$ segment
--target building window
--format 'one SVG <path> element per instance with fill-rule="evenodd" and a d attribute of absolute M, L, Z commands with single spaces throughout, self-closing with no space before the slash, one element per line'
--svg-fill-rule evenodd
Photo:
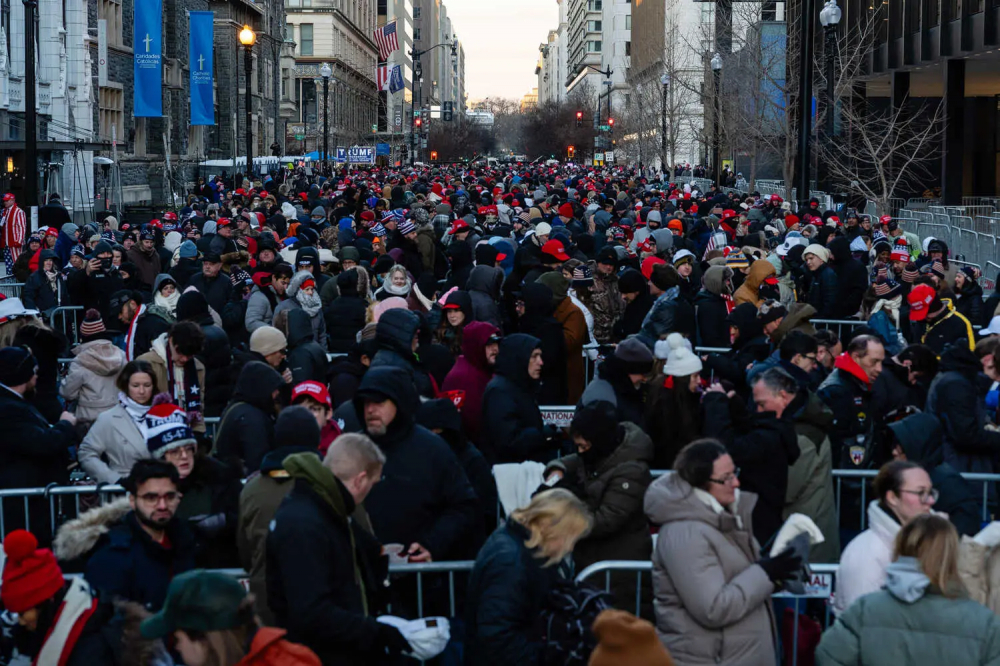
<path fill-rule="evenodd" d="M 602 0 L 588 0 L 587 7 L 589 11 L 602 11 L 603 7 L 603 3 Z"/>
<path fill-rule="evenodd" d="M 99 87 L 99 127 L 100 137 L 105 140 L 112 140 L 112 127 L 115 127 L 115 135 L 120 142 L 125 135 L 124 128 L 124 96 L 122 88 Z"/>
<path fill-rule="evenodd" d="M 413 9 L 413 18 L 416 19 L 420 19 L 421 17 L 421 7 L 419 6 L 414 6 Z"/>
<path fill-rule="evenodd" d="M 121 0 L 99 0 L 99 19 L 104 19 L 107 23 L 107 37 L 109 45 L 122 46 L 122 7 Z"/>
<path fill-rule="evenodd" d="M 602 50 L 602 42 L 599 40 L 588 40 L 586 43 L 586 48 L 588 53 L 600 53 Z"/>
<path fill-rule="evenodd" d="M 300 42 L 299 46 L 300 50 L 300 55 L 305 56 L 312 56 L 314 52 L 313 49 L 313 24 L 300 24 Z"/>
<path fill-rule="evenodd" d="M 627 56 L 631 56 L 631 42 L 626 40 L 625 45 L 625 55 Z"/>
<path fill-rule="evenodd" d="M 601 32 L 602 28 L 602 21 L 598 20 L 592 20 L 588 22 L 588 32 Z"/>
<path fill-rule="evenodd" d="M 421 32 L 420 28 L 414 28 L 413 33 L 413 38 L 416 42 L 421 40 Z"/>
<path fill-rule="evenodd" d="M 288 42 L 294 42 L 294 24 L 286 24 L 284 28 L 284 40 Z"/>
<path fill-rule="evenodd" d="M 632 24 L 632 19 L 631 15 L 626 15 L 625 18 L 625 29 L 627 30 L 631 30 Z"/>

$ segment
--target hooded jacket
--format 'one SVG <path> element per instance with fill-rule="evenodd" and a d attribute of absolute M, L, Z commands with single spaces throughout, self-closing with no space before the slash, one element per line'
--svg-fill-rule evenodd
<path fill-rule="evenodd" d="M 766 278 L 774 276 L 776 272 L 773 265 L 765 259 L 758 259 L 751 264 L 749 273 L 743 283 L 735 293 L 733 297 L 736 305 L 743 303 L 750 303 L 757 307 L 763 302 L 759 295 L 759 288 Z"/>
<path fill-rule="evenodd" d="M 381 482 L 376 484 L 365 503 L 375 533 L 383 543 L 420 544 L 430 552 L 435 561 L 453 559 L 464 535 L 472 529 L 478 519 L 476 496 L 455 454 L 443 439 L 416 423 L 416 414 L 421 400 L 402 370 L 389 367 L 372 367 L 363 378 L 353 402 L 358 421 L 363 424 L 365 396 L 372 395 L 391 400 L 396 407 L 396 415 L 384 435 L 370 435 L 387 456 Z"/>
<path fill-rule="evenodd" d="M 566 385 L 566 400 L 570 405 L 578 402 L 585 388 L 585 371 L 583 353 L 583 348 L 590 340 L 589 330 L 582 310 L 573 303 L 572 299 L 567 296 L 569 281 L 558 271 L 550 271 L 539 278 L 538 282 L 547 286 L 551 289 L 555 306 L 552 315 L 562 326 L 565 348 L 565 361 L 564 370 Z"/>
<path fill-rule="evenodd" d="M 874 416 L 871 412 L 872 392 L 871 383 L 863 369 L 845 351 L 835 360 L 834 369 L 819 387 L 817 394 L 834 414 L 833 426 L 829 433 L 832 446 L 834 468 L 863 468 L 869 461 L 871 452 L 867 449 L 874 426 Z"/>
<path fill-rule="evenodd" d="M 495 267 L 485 266 L 476 266 L 471 272 L 464 289 L 468 291 L 472 300 L 473 319 L 489 323 L 499 328 L 501 324 L 500 310 L 499 305 L 501 287 L 504 279 L 503 271 Z"/>
<path fill-rule="evenodd" d="M 200 292 L 190 291 L 181 295 L 177 305 L 177 321 L 189 320 L 199 324 L 205 337 L 201 353 L 196 355 L 205 367 L 205 388 L 204 403 L 205 417 L 220 417 L 232 393 L 234 379 L 232 346 L 226 332 L 214 323 L 207 300 Z"/>
<path fill-rule="evenodd" d="M 461 410 L 462 428 L 469 440 L 477 444 L 480 440 L 481 419 L 483 404 L 483 396 L 487 386 L 493 375 L 493 367 L 487 363 L 485 351 L 486 343 L 491 336 L 499 335 L 499 329 L 486 322 L 472 322 L 463 329 L 462 353 L 442 384 L 442 391 L 464 391 Z"/>
<path fill-rule="evenodd" d="M 312 323 L 307 313 L 301 309 L 290 309 L 288 313 L 288 334 L 287 338 L 288 350 L 286 361 L 293 377 L 293 385 L 309 380 L 325 383 L 327 374 L 327 357 L 324 347 L 314 341 Z"/>
<path fill-rule="evenodd" d="M 274 316 L 283 311 L 299 310 L 308 315 L 312 330 L 312 337 L 324 350 L 327 344 L 326 325 L 321 306 L 312 314 L 307 313 L 299 302 L 296 297 L 305 281 L 310 279 L 315 280 L 307 271 L 300 271 L 295 273 L 286 291 L 287 298 L 276 306 L 273 311 Z M 320 302 L 318 286 L 314 292 L 317 302 Z"/>
<path fill-rule="evenodd" d="M 521 297 L 524 303 L 524 313 L 518 324 L 518 331 L 539 338 L 544 366 L 541 371 L 540 386 L 536 397 L 540 405 L 561 405 L 567 403 L 567 367 L 569 358 L 565 340 L 563 325 L 552 315 L 555 310 L 552 290 L 540 282 L 525 284 L 522 290 Z"/>
<path fill-rule="evenodd" d="M 435 397 L 434 385 L 430 377 L 412 350 L 412 342 L 420 327 L 421 321 L 419 315 L 408 310 L 396 307 L 383 313 L 377 325 L 375 338 L 378 346 L 378 350 L 371 362 L 371 369 L 388 366 L 402 369 L 408 374 L 410 383 L 415 384 L 420 395 L 429 398 Z"/>
<path fill-rule="evenodd" d="M 967 348 L 962 339 L 945 348 L 940 360 L 939 373 L 932 382 L 928 395 L 925 412 L 935 415 L 940 421 L 943 431 L 943 460 L 960 472 L 992 473 L 995 469 L 993 461 L 1000 450 L 1000 432 L 986 429 L 987 416 L 976 387 L 977 378 L 982 367 L 976 355 Z"/>
<path fill-rule="evenodd" d="M 294 268 L 296 272 L 302 270 L 301 263 L 308 261 L 312 269 L 312 274 L 313 278 L 316 283 L 316 293 L 319 294 L 323 287 L 332 278 L 323 272 L 318 248 L 310 246 L 305 246 L 297 250 L 295 258 L 296 264 Z"/>
<path fill-rule="evenodd" d="M 82 344 L 71 350 L 75 358 L 60 386 L 59 393 L 66 401 L 78 401 L 75 413 L 79 421 L 94 422 L 101 413 L 117 405 L 117 395 L 116 378 L 126 362 L 125 353 L 108 340 L 96 339 Z"/>
<path fill-rule="evenodd" d="M 943 431 L 940 420 L 932 414 L 924 412 L 911 415 L 888 426 L 905 454 L 907 460 L 919 464 L 928 472 L 934 488 L 940 493 L 934 505 L 934 510 L 946 514 L 961 535 L 973 536 L 979 532 L 981 524 L 980 500 L 973 485 L 964 479 L 955 467 L 944 460 Z"/>
<path fill-rule="evenodd" d="M 489 382 L 483 395 L 481 449 L 491 465 L 532 460 L 545 462 L 551 458 L 555 450 L 546 443 L 542 417 L 536 401 L 537 380 L 532 379 L 528 373 L 529 360 L 534 350 L 540 347 L 539 339 L 529 335 L 518 333 L 506 337 L 501 341 L 493 378 Z"/>
<path fill-rule="evenodd" d="M 904 663 L 916 666 L 931 666 L 943 663 L 967 664 L 971 666 L 1000 664 L 1000 619 L 989 609 L 967 597 L 963 592 L 949 591 L 951 596 L 945 596 L 923 572 L 918 559 L 902 556 L 887 567 L 885 588 L 859 599 L 840 615 L 833 627 L 824 633 L 816 652 L 816 665 L 821 666 L 885 666 Z"/>
<path fill-rule="evenodd" d="M 697 340 L 699 346 L 726 348 L 730 346 L 730 337 L 726 319 L 735 305 L 732 294 L 728 293 L 727 275 L 732 276 L 732 270 L 724 266 L 713 266 L 704 272 L 703 281 L 704 288 L 695 296 L 694 304 L 697 328 Z"/>
<path fill-rule="evenodd" d="M 62 305 L 69 305 L 69 292 L 67 283 L 61 274 L 57 275 L 55 283 L 57 289 L 53 289 L 43 268 L 45 259 L 53 259 L 55 263 L 54 269 L 58 274 L 61 268 L 58 256 L 53 250 L 45 249 L 39 252 L 38 268 L 25 281 L 21 296 L 25 309 L 36 309 L 45 312 Z"/>
<path fill-rule="evenodd" d="M 359 293 L 359 269 L 352 269 L 338 274 L 336 281 L 340 295 L 324 308 L 328 346 L 332 353 L 349 353 L 356 343 L 357 333 L 365 326 L 366 310 L 367 306 L 363 295 Z"/>
<path fill-rule="evenodd" d="M 672 471 L 658 478 L 651 486 L 644 497 L 644 510 L 651 523 L 659 527 L 659 535 L 653 557 L 653 588 L 655 596 L 656 624 L 658 636 L 678 664 L 721 664 L 729 666 L 772 666 L 776 663 L 775 624 L 770 598 L 775 588 L 764 570 L 756 563 L 760 556 L 760 547 L 751 531 L 751 515 L 757 497 L 742 491 L 730 509 L 715 510 L 703 501 L 690 485 Z"/>
<path fill-rule="evenodd" d="M 237 459 L 245 472 L 255 472 L 259 467 L 265 454 L 274 448 L 274 423 L 275 409 L 272 393 L 284 386 L 284 381 L 279 373 L 267 364 L 259 361 L 253 361 L 243 366 L 234 388 L 234 393 L 222 417 L 215 436 L 214 456 L 235 466 Z"/>
<path fill-rule="evenodd" d="M 807 297 L 807 303 L 816 310 L 816 318 L 821 319 L 833 320 L 846 317 L 838 317 L 838 312 L 847 309 L 839 304 L 841 286 L 837 274 L 828 263 L 824 263 L 816 270 L 812 272 L 812 282 Z"/>
<path fill-rule="evenodd" d="M 830 318 L 842 320 L 856 316 L 859 312 L 864 295 L 868 288 L 868 273 L 864 266 L 852 257 L 850 250 L 850 241 L 845 237 L 835 237 L 828 243 L 828 248 L 832 254 L 830 265 L 837 277 L 838 296 Z"/>
<path fill-rule="evenodd" d="M 881 507 L 878 499 L 869 503 L 867 510 L 868 528 L 848 543 L 841 557 L 835 584 L 834 609 L 839 614 L 844 612 L 857 599 L 881 588 L 885 582 L 886 571 L 892 559 L 895 539 L 901 527 L 899 522 L 889 509 Z"/>

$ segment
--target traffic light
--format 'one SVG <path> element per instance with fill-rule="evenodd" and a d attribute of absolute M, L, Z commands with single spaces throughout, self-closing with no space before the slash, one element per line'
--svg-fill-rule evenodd
<path fill-rule="evenodd" d="M 438 152 L 436 151 L 431 151 L 430 154 L 430 159 L 433 161 L 437 161 L 438 157 Z"/>
<path fill-rule="evenodd" d="M 568 158 L 570 159 L 574 158 L 575 154 L 575 146 L 570 146 L 568 147 L 567 152 Z"/>
<path fill-rule="evenodd" d="M 609 117 L 608 120 L 609 131 L 613 134 L 615 121 L 613 117 Z"/>
<path fill-rule="evenodd" d="M 419 130 L 422 126 L 422 118 L 417 118 L 415 121 L 415 127 Z"/>
<path fill-rule="evenodd" d="M 577 111 L 576 114 L 576 124 L 577 128 L 582 126 L 583 112 L 581 111 Z"/>

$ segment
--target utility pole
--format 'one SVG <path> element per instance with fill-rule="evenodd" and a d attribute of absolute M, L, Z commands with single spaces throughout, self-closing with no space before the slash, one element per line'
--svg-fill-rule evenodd
<path fill-rule="evenodd" d="M 25 182 L 24 202 L 26 209 L 38 205 L 38 188 L 36 110 L 35 31 L 37 0 L 23 0 L 25 15 L 25 130 L 25 153 L 23 170 Z"/>

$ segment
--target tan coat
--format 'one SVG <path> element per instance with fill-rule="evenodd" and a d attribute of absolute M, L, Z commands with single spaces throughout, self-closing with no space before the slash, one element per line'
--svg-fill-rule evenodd
<path fill-rule="evenodd" d="M 143 434 L 135 422 L 122 406 L 117 405 L 100 415 L 85 436 L 79 448 L 78 457 L 81 466 L 88 475 L 102 483 L 114 483 L 129 474 L 135 462 L 142 459 L 151 457 Z"/>
<path fill-rule="evenodd" d="M 566 367 L 567 377 L 567 389 L 568 397 L 567 404 L 574 405 L 578 402 L 583 393 L 585 387 L 583 346 L 589 342 L 589 332 L 583 312 L 574 304 L 570 298 L 566 296 L 556 307 L 553 316 L 563 326 L 567 363 Z"/>
<path fill-rule="evenodd" d="M 166 354 L 167 334 L 165 333 L 152 342 L 152 349 L 136 359 L 149 362 L 152 366 L 158 391 L 173 394 L 173 387 L 168 386 L 168 376 L 166 362 Z M 196 369 L 198 377 L 198 384 L 203 397 L 205 394 L 205 367 L 200 360 L 194 359 Z M 194 431 L 204 433 L 206 429 L 203 421 L 191 427 Z M 183 405 L 179 405 L 183 410 Z"/>
<path fill-rule="evenodd" d="M 760 557 L 760 548 L 752 533 L 751 516 L 756 497 L 753 493 L 741 493 L 733 515 L 728 509 L 717 512 L 697 496 L 693 488 L 672 471 L 657 479 L 647 491 L 644 502 L 645 513 L 652 523 L 660 526 L 657 544 L 653 554 L 653 581 L 657 633 L 678 665 L 719 664 L 733 666 L 772 666 L 776 663 L 775 626 L 771 602 L 774 586 L 757 562 Z"/>
<path fill-rule="evenodd" d="M 126 353 L 107 340 L 94 340 L 82 344 L 72 350 L 75 357 L 69 368 L 67 375 L 60 386 L 60 395 L 68 401 L 78 401 L 75 413 L 78 420 L 85 422 L 94 422 L 105 411 L 117 405 L 117 395 L 116 378 L 126 362 Z"/>
<path fill-rule="evenodd" d="M 737 306 L 743 303 L 750 303 L 758 308 L 762 302 L 759 296 L 759 287 L 766 278 L 776 275 L 776 271 L 773 265 L 764 258 L 754 261 L 744 282 L 734 294 L 734 304 Z"/>
<path fill-rule="evenodd" d="M 1000 614 L 1000 548 L 991 547 L 977 542 L 968 536 L 962 536 L 959 552 L 958 570 L 960 578 L 968 591 L 970 598 L 984 605 L 995 613 Z"/>

